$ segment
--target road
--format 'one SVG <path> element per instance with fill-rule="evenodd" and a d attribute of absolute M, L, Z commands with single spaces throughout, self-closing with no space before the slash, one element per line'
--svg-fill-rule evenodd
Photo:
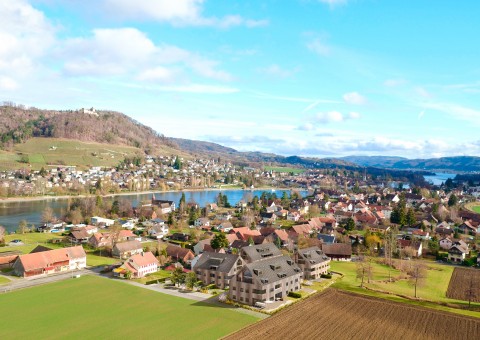
<path fill-rule="evenodd" d="M 100 275 L 99 271 L 96 271 L 92 269 L 82 269 L 71 272 L 55 274 L 51 274 L 47 276 L 36 278 L 19 278 L 3 275 L 7 278 L 11 280 L 11 282 L 4 285 L 0 286 L 0 292 L 4 293 L 20 289 L 28 288 L 36 286 L 64 280 L 71 278 L 75 275 Z"/>

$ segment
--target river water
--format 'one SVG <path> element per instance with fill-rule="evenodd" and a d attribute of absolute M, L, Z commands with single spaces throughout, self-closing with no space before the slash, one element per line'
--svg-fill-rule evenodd
<path fill-rule="evenodd" d="M 426 181 L 431 183 L 434 185 L 440 185 L 446 181 L 448 179 L 453 179 L 455 178 L 457 174 L 453 173 L 436 173 L 435 176 L 424 176 L 424 177 Z"/>
<path fill-rule="evenodd" d="M 41 224 L 41 217 L 44 210 L 47 206 L 52 208 L 56 216 L 60 216 L 64 214 L 67 207 L 68 199 L 58 198 L 59 199 L 51 198 L 44 200 L 37 201 L 5 202 L 0 202 L 0 225 L 4 226 L 8 232 L 12 232 L 16 230 L 21 220 L 26 220 L 29 226 Z M 271 193 L 271 190 L 255 190 L 251 191 L 243 190 L 230 190 L 214 191 L 210 190 L 208 191 L 184 191 L 187 203 L 194 202 L 203 207 L 210 203 L 215 202 L 219 192 L 227 196 L 229 203 L 233 206 L 241 200 L 248 200 L 256 196 L 260 197 L 263 192 Z M 117 196 L 117 200 L 129 200 L 134 207 L 145 201 L 150 201 L 152 197 L 151 193 L 147 194 L 136 194 Z M 183 192 L 159 192 L 155 193 L 156 199 L 174 201 L 177 205 Z M 285 191 L 289 194 L 289 190 L 276 190 L 275 193 L 277 197 L 281 197 Z M 302 196 L 306 196 L 308 191 L 298 191 Z M 113 200 L 113 197 L 103 198 L 104 202 Z"/>

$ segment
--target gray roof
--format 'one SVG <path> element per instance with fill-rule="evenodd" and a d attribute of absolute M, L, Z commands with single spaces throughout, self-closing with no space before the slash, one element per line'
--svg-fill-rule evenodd
<path fill-rule="evenodd" d="M 214 270 L 218 272 L 222 272 L 227 273 L 234 267 L 239 259 L 241 260 L 240 255 L 229 254 L 210 252 L 204 252 L 199 259 L 192 270 L 202 269 L 205 270 Z"/>
<path fill-rule="evenodd" d="M 324 262 L 330 259 L 317 247 L 311 247 L 309 248 L 303 249 L 299 249 L 298 252 L 299 256 L 303 259 L 310 262 L 312 264 L 316 264 Z"/>
<path fill-rule="evenodd" d="M 115 247 L 119 252 L 123 252 L 140 249 L 144 249 L 143 248 L 140 242 L 136 240 L 132 240 L 134 241 L 130 241 L 119 243 L 116 244 Z"/>
<path fill-rule="evenodd" d="M 281 251 L 272 243 L 267 243 L 265 244 L 261 244 L 253 246 L 250 246 L 242 248 L 242 252 L 244 252 L 250 260 L 252 262 L 261 260 L 266 258 L 280 256 L 282 255 Z"/>
<path fill-rule="evenodd" d="M 259 281 L 263 284 L 268 284 L 283 280 L 289 277 L 301 274 L 301 270 L 289 256 L 285 255 L 266 259 L 248 264 L 245 265 L 244 273 L 244 277 L 252 277 L 253 280 Z"/>

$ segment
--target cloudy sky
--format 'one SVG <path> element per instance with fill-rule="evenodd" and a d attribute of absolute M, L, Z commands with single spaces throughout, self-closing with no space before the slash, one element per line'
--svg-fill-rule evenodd
<path fill-rule="evenodd" d="M 452 155 L 480 155 L 480 62 L 480 20 L 480 2 L 476 0 L 404 0 L 400 1 L 374 0 L 26 0 L 0 0 L 0 101 L 9 101 L 42 108 L 69 109 L 92 107 L 121 111 L 169 136 L 212 141 L 241 150 L 274 152 L 285 155 L 323 156 L 362 155 L 393 155 L 413 158 Z"/>

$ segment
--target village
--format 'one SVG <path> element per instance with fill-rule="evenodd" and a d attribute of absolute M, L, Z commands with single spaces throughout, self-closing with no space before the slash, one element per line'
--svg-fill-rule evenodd
<path fill-rule="evenodd" d="M 332 282 L 334 263 L 353 261 L 363 272 L 357 277 L 363 281 L 369 279 L 369 260 L 376 259 L 392 266 L 394 259 L 412 264 L 405 269 L 406 275 L 418 260 L 469 266 L 477 266 L 480 215 L 463 208 L 464 204 L 475 199 L 476 188 L 467 189 L 461 184 L 448 183 L 432 190 L 416 187 L 412 189 L 393 188 L 377 181 L 374 185 L 365 178 L 355 179 L 348 176 L 316 171 L 309 171 L 295 177 L 295 181 L 309 187 L 316 187 L 310 195 L 302 197 L 295 190 L 277 197 L 275 191 L 265 192 L 260 197 L 249 195 L 232 206 L 220 191 L 216 201 L 201 207 L 194 202 L 186 202 L 184 194 L 179 202 L 160 200 L 152 193 L 151 200 L 136 207 L 126 206 L 115 199 L 110 207 L 99 197 L 76 200 L 64 217 L 56 217 L 47 208 L 43 215 L 46 222 L 31 229 L 25 227 L 3 237 L 4 251 L 0 251 L 0 266 L 3 272 L 27 280 L 96 267 L 109 277 L 133 281 L 148 285 L 171 285 L 192 291 L 219 294 L 221 302 L 271 311 L 315 292 L 311 287 L 324 287 Z M 271 178 L 291 176 L 272 172 L 262 174 Z M 321 189 L 321 184 L 330 188 Z"/>

